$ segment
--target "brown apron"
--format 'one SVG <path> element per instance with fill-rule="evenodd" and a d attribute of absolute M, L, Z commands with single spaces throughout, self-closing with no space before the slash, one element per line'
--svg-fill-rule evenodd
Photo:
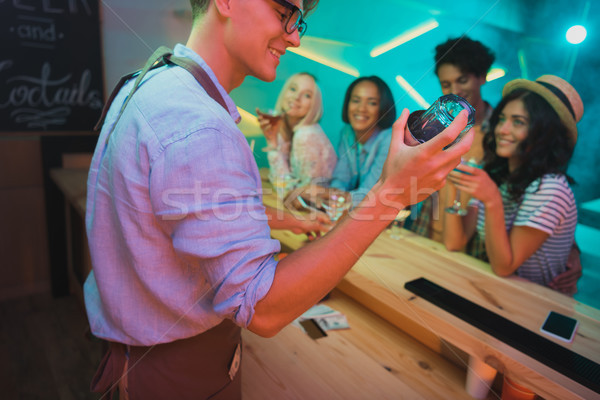
<path fill-rule="evenodd" d="M 241 329 L 228 319 L 219 325 L 203 333 L 193 337 L 153 346 L 128 346 L 112 341 L 92 381 L 91 390 L 109 396 L 105 397 L 110 400 L 118 388 L 126 387 L 127 392 L 126 396 L 131 400 L 176 399 L 180 400 L 193 399 L 241 399 L 241 370 L 237 370 L 241 365 L 241 358 L 235 356 L 237 350 L 241 357 Z M 115 126 L 146 73 L 150 70 L 168 63 L 175 64 L 188 70 L 211 97 L 227 110 L 226 104 L 218 90 L 205 71 L 192 61 L 186 58 L 172 56 L 172 51 L 164 46 L 155 51 L 141 71 L 124 76 L 112 92 L 95 129 L 100 129 L 110 106 L 119 91 L 129 79 L 136 77 L 136 81 L 126 101 L 121 108 Z"/>
<path fill-rule="evenodd" d="M 106 399 L 111 399 L 121 379 L 126 375 L 128 398 L 132 400 L 175 399 L 181 400 L 192 399 L 241 399 L 241 369 L 232 379 L 229 374 L 236 349 L 241 343 L 241 328 L 228 319 L 219 325 L 197 336 L 172 342 L 150 346 L 128 346 L 112 342 L 93 379 L 91 387 L 92 391 L 109 395 Z"/>

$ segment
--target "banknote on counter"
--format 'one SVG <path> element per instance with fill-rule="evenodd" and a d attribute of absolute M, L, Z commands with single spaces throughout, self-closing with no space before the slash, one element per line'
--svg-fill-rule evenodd
<path fill-rule="evenodd" d="M 300 326 L 299 322 L 307 319 L 311 319 L 315 321 L 323 331 L 343 329 L 348 329 L 349 325 L 344 314 L 325 305 L 321 304 L 317 304 L 307 311 L 294 322 L 295 325 Z"/>
<path fill-rule="evenodd" d="M 349 325 L 345 316 L 338 312 L 336 314 L 332 314 L 322 317 L 315 317 L 314 319 L 319 326 L 325 331 L 332 330 L 344 329 L 348 329 Z"/>

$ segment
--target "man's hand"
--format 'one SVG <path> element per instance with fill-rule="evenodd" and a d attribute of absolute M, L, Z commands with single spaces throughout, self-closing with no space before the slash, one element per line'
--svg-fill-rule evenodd
<path fill-rule="evenodd" d="M 465 127 L 467 122 L 467 114 L 464 110 L 456 117 L 450 126 L 428 142 L 414 146 L 405 143 L 406 137 L 405 129 L 409 113 L 406 108 L 393 126 L 391 144 L 387 159 L 379 182 L 385 187 L 385 197 L 388 203 L 392 200 L 395 208 L 401 209 L 408 205 L 418 203 L 441 188 L 445 183 L 446 178 L 450 171 L 460 163 L 461 156 L 469 150 L 473 139 L 472 131 L 468 133 L 457 143 L 445 150 L 442 149 L 452 143 Z"/>
<path fill-rule="evenodd" d="M 333 229 L 323 237 L 295 251 L 281 261 L 277 266 L 272 285 L 268 292 L 255 306 L 255 312 L 248 327 L 250 331 L 270 338 L 330 292 L 392 220 L 405 205 L 416 203 L 443 186 L 447 175 L 460 161 L 461 156 L 469 150 L 472 140 L 472 133 L 467 134 L 459 143 L 446 150 L 442 149 L 453 142 L 467 123 L 466 113 L 462 112 L 456 117 L 452 125 L 426 143 L 413 147 L 404 144 L 404 129 L 409 115 L 406 109 L 393 128 L 390 148 L 380 179 L 361 203 L 351 211 L 349 217 L 341 218 Z"/>

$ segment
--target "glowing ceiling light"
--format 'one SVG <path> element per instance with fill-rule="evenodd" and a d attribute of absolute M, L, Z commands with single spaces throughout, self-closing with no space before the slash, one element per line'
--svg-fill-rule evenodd
<path fill-rule="evenodd" d="M 329 59 L 324 56 L 312 51 L 304 49 L 300 48 L 288 48 L 287 50 L 316 62 L 337 70 L 339 71 L 355 77 L 359 77 L 359 72 L 356 68 L 349 66 L 343 65 L 335 61 Z"/>
<path fill-rule="evenodd" d="M 261 126 L 260 125 L 256 116 L 245 110 L 239 107 L 237 107 L 237 109 L 240 114 L 242 118 L 242 121 L 246 122 L 257 127 Z"/>
<path fill-rule="evenodd" d="M 388 42 L 382 44 L 373 48 L 370 53 L 371 57 L 376 57 L 417 37 L 425 33 L 438 27 L 439 23 L 435 20 L 429 20 L 424 23 L 417 26 L 405 32 L 393 39 Z"/>
<path fill-rule="evenodd" d="M 486 81 L 489 82 L 502 77 L 506 75 L 506 71 L 502 68 L 491 68 L 486 77 Z"/>
<path fill-rule="evenodd" d="M 518 54 L 519 65 L 521 70 L 521 77 L 524 79 L 528 79 L 527 66 L 527 62 L 525 52 L 523 49 L 519 49 Z"/>
<path fill-rule="evenodd" d="M 302 39 L 302 46 L 309 45 L 322 45 L 338 47 L 342 48 L 345 47 L 354 47 L 354 44 L 349 43 L 325 38 L 310 36 L 304 36 Z"/>
<path fill-rule="evenodd" d="M 397 75 L 396 78 L 397 83 L 405 90 L 412 99 L 424 109 L 429 108 L 430 104 L 400 75 Z"/>
<path fill-rule="evenodd" d="M 587 35 L 587 30 L 581 25 L 575 25 L 568 29 L 566 36 L 567 41 L 572 44 L 578 44 L 584 41 Z"/>

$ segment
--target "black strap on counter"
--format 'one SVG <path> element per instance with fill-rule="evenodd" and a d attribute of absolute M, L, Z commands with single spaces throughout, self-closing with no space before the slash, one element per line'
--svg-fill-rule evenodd
<path fill-rule="evenodd" d="M 162 45 L 151 55 L 142 69 L 126 75 L 121 78 L 113 90 L 103 109 L 100 119 L 94 128 L 97 131 L 101 129 L 109 109 L 115 98 L 125 83 L 137 75 L 135 83 L 126 100 L 122 106 L 115 122 L 115 126 L 123 113 L 125 108 L 138 88 L 145 75 L 151 70 L 169 64 L 173 64 L 182 67 L 192 74 L 199 84 L 203 87 L 207 94 L 223 107 L 227 111 L 227 107 L 225 101 L 217 88 L 206 72 L 198 65 L 189 58 L 173 56 L 172 50 Z M 106 140 L 110 137 L 110 133 L 108 133 Z"/>
<path fill-rule="evenodd" d="M 419 296 L 503 342 L 555 370 L 595 392 L 600 394 L 600 365 L 521 326 L 442 287 L 424 278 L 420 278 L 405 283 L 404 288 Z"/>

